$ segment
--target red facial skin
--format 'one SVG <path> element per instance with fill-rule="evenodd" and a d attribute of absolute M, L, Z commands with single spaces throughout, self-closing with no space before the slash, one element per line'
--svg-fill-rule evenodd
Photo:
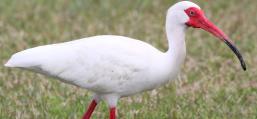
<path fill-rule="evenodd" d="M 199 9 L 194 7 L 191 7 L 187 9 L 186 8 L 185 12 L 189 17 L 190 18 L 188 22 L 186 22 L 187 25 L 195 28 L 200 28 L 204 29 L 204 30 L 209 32 L 220 39 L 224 41 L 225 40 L 229 40 L 229 39 L 222 31 L 206 18 L 203 11 Z"/>
<path fill-rule="evenodd" d="M 233 43 L 222 31 L 206 18 L 203 11 L 199 9 L 194 7 L 191 7 L 187 9 L 186 8 L 185 13 L 188 15 L 189 19 L 186 23 L 186 25 L 196 28 L 201 28 L 217 37 L 229 46 L 231 50 L 235 53 L 239 60 L 243 69 L 246 70 L 246 66 L 244 60 L 242 56 L 236 47 Z"/>

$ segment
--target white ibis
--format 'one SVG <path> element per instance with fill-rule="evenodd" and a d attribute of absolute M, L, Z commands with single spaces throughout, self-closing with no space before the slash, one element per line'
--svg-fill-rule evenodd
<path fill-rule="evenodd" d="M 31 70 L 46 75 L 54 77 L 60 80 L 92 91 L 94 94 L 92 101 L 82 119 L 89 119 L 99 101 L 106 101 L 110 110 L 110 119 L 116 119 L 116 108 L 117 102 L 120 98 L 132 95 L 141 92 L 154 89 L 166 83 L 171 79 L 175 79 L 178 74 L 181 65 L 184 61 L 186 53 L 185 38 L 185 32 L 188 27 L 200 28 L 209 32 L 227 44 L 234 53 L 235 53 L 239 60 L 243 69 L 246 70 L 246 67 L 243 58 L 235 46 L 223 32 L 206 18 L 203 12 L 198 5 L 188 1 L 181 1 L 170 7 L 167 13 L 166 24 L 166 29 L 169 48 L 167 52 L 162 52 L 150 45 L 142 41 L 126 37 L 109 35 L 95 36 L 72 41 L 63 43 L 41 46 L 25 50 L 14 54 L 11 58 L 5 65 L 7 67 L 16 67 Z"/>

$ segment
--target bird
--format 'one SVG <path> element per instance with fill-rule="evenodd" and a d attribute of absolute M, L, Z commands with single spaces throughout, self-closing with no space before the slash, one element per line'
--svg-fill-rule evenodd
<path fill-rule="evenodd" d="M 151 45 L 143 41 L 123 36 L 113 35 L 99 35 L 66 42 L 40 46 L 21 51 L 12 55 L 5 65 L 7 67 L 12 67 L 29 70 L 38 73 L 52 77 L 63 82 L 77 86 L 92 92 L 92 99 L 88 106 L 87 111 L 83 114 L 82 119 L 90 119 L 96 106 L 100 101 L 104 101 L 108 104 L 109 114 L 109 119 L 117 119 L 117 103 L 121 98 L 131 96 L 138 93 L 155 89 L 165 84 L 169 81 L 175 79 L 180 71 L 186 55 L 186 50 L 185 35 L 186 31 L 189 27 L 202 29 L 208 32 L 227 45 L 235 54 L 239 60 L 243 69 L 246 70 L 246 65 L 242 56 L 235 45 L 226 34 L 211 22 L 205 15 L 202 9 L 196 4 L 190 1 L 181 1 L 176 3 L 168 9 L 166 16 L 166 22 L 165 27 L 168 46 L 168 50 L 164 52 L 157 49 Z"/>

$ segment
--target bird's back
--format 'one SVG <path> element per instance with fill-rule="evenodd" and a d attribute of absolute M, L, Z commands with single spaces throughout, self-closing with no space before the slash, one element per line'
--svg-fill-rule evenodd
<path fill-rule="evenodd" d="M 51 76 L 56 77 L 65 82 L 71 83 L 79 86 L 85 88 L 98 92 L 104 93 L 113 92 L 114 90 L 118 91 L 129 90 L 124 88 L 128 87 L 131 88 L 131 86 L 125 86 L 127 85 L 131 85 L 135 83 L 141 84 L 143 81 L 148 80 L 147 76 L 151 67 L 158 59 L 164 53 L 162 53 L 153 47 L 141 41 L 125 37 L 119 36 L 96 36 L 73 41 L 57 44 L 41 46 L 25 50 L 17 53 L 13 55 L 6 65 L 10 67 L 18 67 L 27 69 L 47 75 Z M 144 90 L 139 86 L 133 86 L 139 90 Z"/>

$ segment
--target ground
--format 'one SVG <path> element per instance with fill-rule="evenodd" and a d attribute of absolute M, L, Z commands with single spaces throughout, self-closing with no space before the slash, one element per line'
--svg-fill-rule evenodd
<path fill-rule="evenodd" d="M 35 46 L 47 44 L 67 41 L 95 35 L 108 34 L 122 35 L 142 40 L 151 44 L 163 51 L 167 50 L 167 43 L 164 28 L 166 11 L 176 0 L 101 0 L 10 0 L 1 0 L 0 5 L 0 98 L 0 118 L 5 119 L 22 119 L 29 118 L 56 119 L 71 118 L 69 119 L 81 118 L 90 100 L 90 92 L 35 73 L 18 69 L 11 69 L 3 67 L 3 65 L 13 53 Z M 253 0 L 199 0 L 195 2 L 201 6 L 208 18 L 223 30 L 235 43 L 245 58 L 247 66 L 247 71 L 242 70 L 237 59 L 227 46 L 209 34 L 203 31 L 190 28 L 187 32 L 186 43 L 187 41 L 187 55 L 185 63 L 177 80 L 172 81 L 168 84 L 156 90 L 140 94 L 120 100 L 118 108 L 118 116 L 122 119 L 220 119 L 257 119 L 257 66 L 257 51 L 256 47 L 257 43 L 257 26 L 257 1 Z M 109 113 L 105 103 L 101 103 L 97 108 L 93 115 L 93 119 L 100 119 L 107 118 Z"/>

